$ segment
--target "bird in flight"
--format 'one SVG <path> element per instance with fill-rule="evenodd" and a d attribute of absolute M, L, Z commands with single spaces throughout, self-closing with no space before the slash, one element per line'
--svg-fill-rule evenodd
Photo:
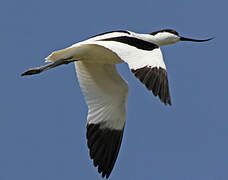
<path fill-rule="evenodd" d="M 121 144 L 126 117 L 126 104 L 128 96 L 128 85 L 124 79 L 118 73 L 115 65 L 123 62 L 127 63 L 131 71 L 154 95 L 159 97 L 160 101 L 167 105 L 171 105 L 171 101 L 167 73 L 160 46 L 176 43 L 180 41 L 186 41 L 201 42 L 208 41 L 212 39 L 199 40 L 182 37 L 175 30 L 169 29 L 165 29 L 147 34 L 141 34 L 129 31 L 112 31 L 94 36 L 85 41 L 79 42 L 67 48 L 53 52 L 46 58 L 46 62 L 51 62 L 44 66 L 30 69 L 23 73 L 21 76 L 37 74 L 60 65 L 74 62 L 76 67 L 76 71 L 80 87 L 85 97 L 86 102 L 88 106 L 87 127 L 86 138 L 90 156 L 93 161 L 94 167 L 98 166 L 98 172 L 104 177 L 108 178 L 113 168 L 118 155 Z"/>

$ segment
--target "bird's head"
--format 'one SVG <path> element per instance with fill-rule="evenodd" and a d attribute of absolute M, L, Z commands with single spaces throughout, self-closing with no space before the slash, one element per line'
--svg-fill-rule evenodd
<path fill-rule="evenodd" d="M 176 43 L 180 41 L 186 41 L 201 42 L 208 41 L 214 38 L 211 38 L 203 40 L 192 39 L 179 36 L 179 33 L 174 30 L 170 29 L 164 29 L 162 30 L 161 30 L 150 33 L 150 35 L 154 36 L 154 39 L 157 45 L 158 44 L 160 46 L 165 45 L 172 44 Z"/>

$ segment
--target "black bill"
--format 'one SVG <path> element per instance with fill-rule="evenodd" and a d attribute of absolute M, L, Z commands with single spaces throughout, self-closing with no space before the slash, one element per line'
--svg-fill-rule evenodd
<path fill-rule="evenodd" d="M 208 41 L 213 39 L 215 38 L 212 38 L 201 40 L 194 39 L 182 37 L 180 37 L 180 41 L 188 41 L 199 42 L 203 42 Z"/>

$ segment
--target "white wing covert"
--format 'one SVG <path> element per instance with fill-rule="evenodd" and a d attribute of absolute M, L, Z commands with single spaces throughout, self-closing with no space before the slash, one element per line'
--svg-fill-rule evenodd
<path fill-rule="evenodd" d="M 108 178 L 112 170 L 118 154 L 122 139 L 124 127 L 126 116 L 126 102 L 128 94 L 128 86 L 126 82 L 121 78 L 116 69 L 115 65 L 111 64 L 94 63 L 80 62 L 76 62 L 76 70 L 80 86 L 85 97 L 86 102 L 88 106 L 87 129 L 87 141 L 88 147 L 90 151 L 90 156 L 94 163 L 94 166 L 98 166 L 98 172 L 102 173 L 102 177 L 106 176 Z"/>

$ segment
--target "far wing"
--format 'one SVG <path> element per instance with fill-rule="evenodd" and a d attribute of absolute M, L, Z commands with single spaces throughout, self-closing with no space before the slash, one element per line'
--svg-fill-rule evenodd
<path fill-rule="evenodd" d="M 159 97 L 162 102 L 167 105 L 167 104 L 171 105 L 171 100 L 170 96 L 168 79 L 166 70 L 166 66 L 165 66 L 160 48 L 157 48 L 149 52 L 143 52 L 145 53 L 141 55 L 144 56 L 139 60 L 138 61 L 133 58 L 128 61 L 129 66 L 132 72 L 147 88 L 147 89 L 152 91 L 154 95 Z"/>
<path fill-rule="evenodd" d="M 115 65 L 109 64 L 90 63 L 80 62 L 76 62 L 76 69 L 79 83 L 83 93 L 85 97 L 86 102 L 88 106 L 87 129 L 87 141 L 88 147 L 90 151 L 90 156 L 94 163 L 94 166 L 98 166 L 98 172 L 102 173 L 102 177 L 106 176 L 108 178 L 112 170 L 116 160 L 121 144 L 124 127 L 126 116 L 126 102 L 128 94 L 128 86 L 126 82 L 121 78 L 116 69 Z"/>
<path fill-rule="evenodd" d="M 102 39 L 91 43 L 93 43 L 105 47 L 109 49 L 115 53 L 124 61 L 128 63 L 130 69 L 135 75 L 148 89 L 152 91 L 155 96 L 158 96 L 163 103 L 171 105 L 170 93 L 165 63 L 164 63 L 161 51 L 159 47 L 155 44 L 149 42 L 136 37 L 120 36 L 122 37 L 117 37 Z"/>

